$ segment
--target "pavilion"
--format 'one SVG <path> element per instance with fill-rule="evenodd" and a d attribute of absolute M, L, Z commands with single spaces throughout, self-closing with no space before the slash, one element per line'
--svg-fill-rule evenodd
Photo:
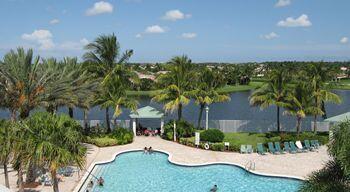
<path fill-rule="evenodd" d="M 164 125 L 164 113 L 150 106 L 146 106 L 136 110 L 135 112 L 130 112 L 132 113 L 128 116 L 132 119 L 132 128 L 135 136 L 136 136 L 137 120 L 140 119 L 160 119 L 160 125 L 161 133 L 165 132 L 164 131 L 163 129 Z"/>

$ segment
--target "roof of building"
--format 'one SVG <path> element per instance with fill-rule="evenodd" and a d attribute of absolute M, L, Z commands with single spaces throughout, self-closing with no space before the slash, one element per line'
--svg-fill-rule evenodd
<path fill-rule="evenodd" d="M 324 121 L 329 122 L 339 122 L 347 120 L 350 120 L 350 112 L 346 112 L 348 113 L 345 113 L 335 116 L 325 119 Z"/>
<path fill-rule="evenodd" d="M 164 115 L 164 113 L 150 106 L 147 106 L 140 108 L 135 111 L 137 112 L 133 112 L 129 115 L 130 117 L 131 118 L 162 118 Z"/>

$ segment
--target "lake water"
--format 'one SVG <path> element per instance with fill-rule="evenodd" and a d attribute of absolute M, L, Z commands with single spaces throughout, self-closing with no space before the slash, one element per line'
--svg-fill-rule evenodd
<path fill-rule="evenodd" d="M 246 92 L 239 92 L 230 94 L 231 101 L 223 103 L 217 103 L 210 105 L 209 116 L 209 120 L 253 120 L 256 122 L 260 122 L 275 123 L 276 119 L 276 107 L 272 107 L 262 110 L 258 107 L 251 107 L 248 99 L 252 91 L 248 91 Z M 334 92 L 341 96 L 343 101 L 341 105 L 331 104 L 326 104 L 327 117 L 341 114 L 350 111 L 350 91 L 342 90 L 338 90 Z M 183 109 L 183 117 L 190 121 L 197 122 L 198 117 L 199 107 L 193 101 Z M 93 107 L 89 113 L 88 118 L 92 120 L 104 120 L 104 110 L 102 110 L 98 107 Z M 149 105 L 158 109 L 162 110 L 162 105 L 151 101 L 150 98 L 144 97 L 139 97 L 139 107 L 143 107 Z M 281 114 L 281 124 L 287 124 L 295 127 L 295 117 L 286 116 Z M 142 123 L 148 126 L 159 124 L 159 120 L 142 120 Z M 77 119 L 83 119 L 83 114 L 81 109 L 76 109 L 73 116 Z M 119 119 L 129 119 L 130 110 L 124 110 Z M 0 110 L 0 118 L 8 118 L 9 114 L 6 110 Z M 311 119 L 310 117 L 303 120 L 303 125 L 308 127 Z M 174 118 L 176 117 L 176 113 L 174 114 L 168 114 L 167 119 Z M 67 108 L 61 108 L 59 112 L 68 112 Z M 205 111 L 203 114 L 203 120 L 205 117 Z M 111 118 L 113 113 L 111 109 Z"/>

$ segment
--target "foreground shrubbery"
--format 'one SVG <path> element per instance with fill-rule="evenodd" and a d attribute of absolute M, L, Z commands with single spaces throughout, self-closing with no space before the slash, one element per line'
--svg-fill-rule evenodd
<path fill-rule="evenodd" d="M 328 146 L 328 151 L 332 159 L 327 163 L 323 169 L 313 172 L 308 178 L 302 185 L 300 191 L 303 192 L 330 192 L 328 191 L 337 192 L 346 192 L 350 191 L 350 139 L 349 141 L 350 133 L 350 121 L 346 121 L 339 124 L 333 127 L 332 131 L 334 136 Z"/>
<path fill-rule="evenodd" d="M 123 128 L 117 128 L 108 134 L 104 133 L 98 134 L 92 134 L 88 136 L 86 136 L 85 141 L 87 143 L 93 144 L 99 147 L 105 147 L 109 146 L 122 145 L 130 143 L 133 141 L 133 132 Z"/>

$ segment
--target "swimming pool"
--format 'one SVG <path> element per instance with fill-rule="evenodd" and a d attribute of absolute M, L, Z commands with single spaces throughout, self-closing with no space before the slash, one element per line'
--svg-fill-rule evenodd
<path fill-rule="evenodd" d="M 274 192 L 290 192 L 297 191 L 301 183 L 299 180 L 273 177 L 258 176 L 250 173 L 239 167 L 230 165 L 221 164 L 193 167 L 176 165 L 168 161 L 168 155 L 160 152 L 155 152 L 152 154 L 144 154 L 141 151 L 129 152 L 118 155 L 114 161 L 109 163 L 96 165 L 92 172 L 94 176 L 98 177 L 102 176 L 106 184 L 102 187 L 94 185 L 92 192 L 123 192 L 168 191 L 174 192 L 178 191 L 195 192 L 202 192 L 209 191 L 214 184 L 218 185 L 218 191 L 232 191 L 249 192 L 253 191 L 260 192 L 265 192 L 269 191 Z M 85 182 L 80 191 L 85 192 L 87 183 L 94 177 L 90 176 Z"/>

